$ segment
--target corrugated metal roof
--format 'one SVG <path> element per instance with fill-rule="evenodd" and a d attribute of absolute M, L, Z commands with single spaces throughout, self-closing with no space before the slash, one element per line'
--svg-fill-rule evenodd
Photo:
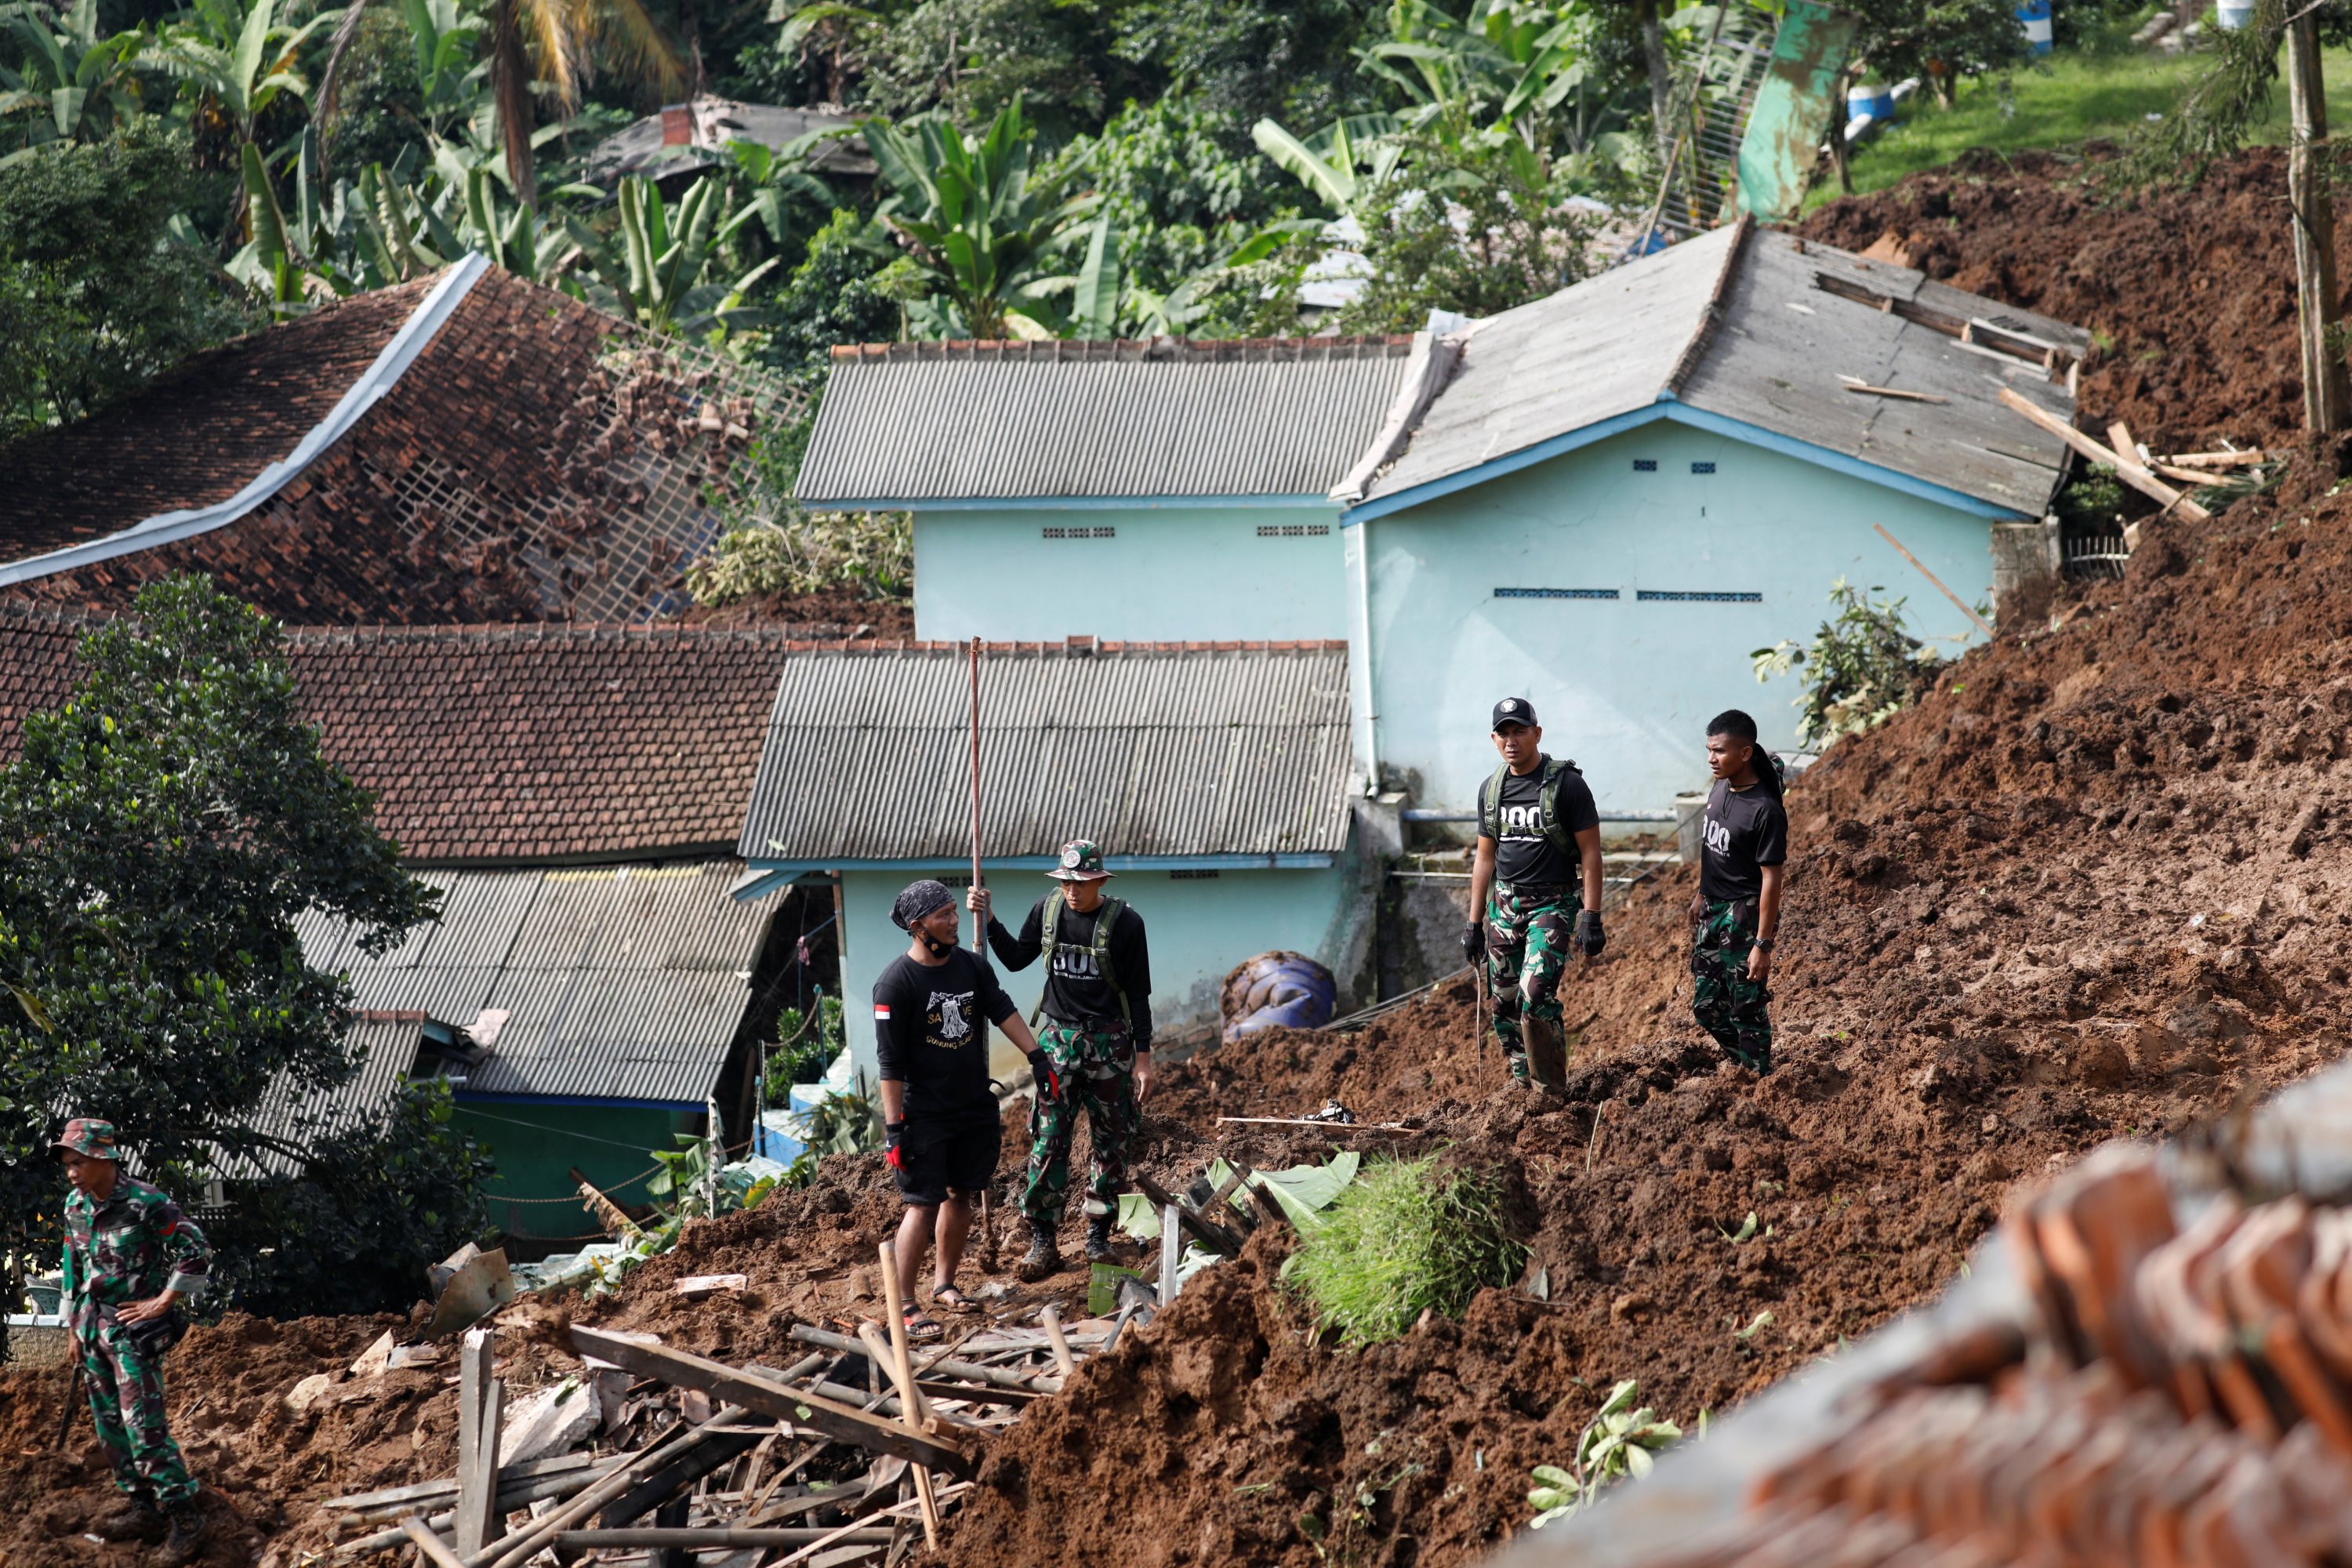
<path fill-rule="evenodd" d="M 357 1075 L 337 1091 L 295 1094 L 284 1078 L 274 1083 L 248 1121 L 251 1128 L 268 1137 L 308 1146 L 371 1121 L 392 1098 L 403 1079 L 415 1068 L 421 1027 L 415 1021 L 364 1018 L 355 1022 L 345 1038 L 360 1060 Z M 296 1173 L 300 1163 L 289 1156 L 274 1151 L 225 1159 L 219 1174 L 235 1179 Z"/>
<path fill-rule="evenodd" d="M 1204 342 L 899 344 L 878 350 L 838 350 L 798 482 L 799 499 L 812 503 L 908 505 L 937 500 L 1322 495 L 1342 478 L 1376 433 L 1402 380 L 1410 338 Z"/>
<path fill-rule="evenodd" d="M 1350 721 L 1343 643 L 1232 649 L 1150 647 L 1097 650 L 1029 647 L 989 654 L 982 668 L 982 839 L 993 857 L 1049 856 L 1072 837 L 1092 837 L 1113 857 L 1336 853 L 1346 845 Z M 803 655 L 789 662 L 781 685 L 740 849 L 745 859 L 805 861 L 934 859 L 970 850 L 968 657 L 961 647 Z"/>
<path fill-rule="evenodd" d="M 2059 441 L 1997 405 L 2004 384 L 2071 418 L 2072 398 L 2044 370 L 1821 286 L 1819 279 L 1997 326 L 2083 354 L 2089 340 L 2080 329 L 1933 283 L 1921 274 L 1771 231 L 1715 230 L 1471 327 L 1457 367 L 1401 454 L 1367 489 L 1366 500 L 1389 498 L 1671 399 L 2022 513 L 2037 515 L 2055 488 L 2064 449 Z M 1945 398 L 1939 403 L 1889 399 L 1847 391 L 1844 378 Z"/>
<path fill-rule="evenodd" d="M 341 922 L 310 912 L 297 921 L 308 960 L 320 967 L 348 969 L 362 1012 L 418 1012 L 460 1028 L 473 1026 L 485 1012 L 507 1012 L 486 1060 L 468 1070 L 463 1092 L 657 1100 L 698 1106 L 711 1089 L 749 1002 L 746 982 L 766 915 L 762 906 L 738 904 L 730 894 L 741 866 L 722 861 L 688 865 L 513 871 L 441 870 L 423 874 L 444 896 L 442 918 L 378 959 L 359 952 Z M 353 1037 L 376 1026 L 362 1019 Z"/>

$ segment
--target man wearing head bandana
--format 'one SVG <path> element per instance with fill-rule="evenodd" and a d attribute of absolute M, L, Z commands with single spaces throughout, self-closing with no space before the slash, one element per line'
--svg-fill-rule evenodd
<path fill-rule="evenodd" d="M 931 1300 L 959 1309 L 971 1305 L 954 1283 L 980 1193 L 993 1177 L 1001 1145 L 1000 1110 L 988 1073 L 987 1024 L 995 1023 L 1028 1055 L 1042 1081 L 1048 1073 L 1033 1036 L 984 960 L 959 947 L 960 918 L 954 896 L 942 883 L 926 879 L 908 886 L 893 906 L 892 921 L 910 935 L 908 950 L 886 968 L 873 988 L 874 1016 L 889 1163 L 907 1207 L 895 1247 L 908 1331 L 917 1338 L 937 1337 L 941 1330 L 918 1306 L 917 1285 L 926 1250 L 937 1242 Z"/>

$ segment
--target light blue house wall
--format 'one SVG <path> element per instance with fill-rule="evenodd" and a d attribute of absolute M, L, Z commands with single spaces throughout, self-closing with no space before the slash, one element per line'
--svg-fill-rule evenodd
<path fill-rule="evenodd" d="M 1544 720 L 1547 750 L 1577 759 L 1604 809 L 1657 810 L 1706 782 L 1703 727 L 1715 713 L 1738 706 L 1753 713 L 1769 747 L 1793 748 L 1797 677 L 1757 684 L 1749 654 L 1785 638 L 1808 640 L 1825 618 L 1834 577 L 1906 596 L 1911 629 L 1955 655 L 1970 624 L 1872 529 L 1881 523 L 1958 595 L 1981 604 L 1990 580 L 1989 520 L 1733 437 L 1661 419 L 1517 471 L 1350 525 L 1349 545 L 1368 574 L 1369 669 L 1361 627 L 1350 637 L 1360 752 L 1366 714 L 1371 714 L 1381 767 L 1417 777 L 1416 805 L 1467 810 L 1496 761 L 1486 733 L 1492 702 L 1507 693 L 1528 697 Z M 1641 591 L 1756 595 L 1753 601 L 1640 600 Z M 1616 597 L 1496 597 L 1497 588 L 1598 592 Z"/>
<path fill-rule="evenodd" d="M 1059 641 L 1075 635 L 1138 641 L 1310 640 L 1345 637 L 1348 616 L 1337 506 L 1285 500 L 1267 504 L 1189 505 L 1138 501 L 1075 508 L 1026 505 L 918 511 L 914 516 L 916 636 L 935 640 Z"/>
<path fill-rule="evenodd" d="M 1340 971 L 1358 942 L 1357 870 L 1352 854 L 1322 869 L 1225 869 L 1213 877 L 1172 875 L 1166 871 L 1121 871 L 1109 885 L 1115 896 L 1130 900 L 1146 921 L 1153 972 L 1153 1017 L 1158 1031 L 1216 1021 L 1222 979 L 1234 965 L 1262 952 L 1281 948 L 1303 952 Z M 870 994 L 882 968 L 906 950 L 908 938 L 888 920 L 892 901 L 909 880 L 933 875 L 960 888 L 966 879 L 939 868 L 908 867 L 886 870 L 846 870 L 842 873 L 843 924 L 841 966 L 847 1037 L 857 1068 L 871 1078 L 877 1065 Z M 1034 867 L 989 867 L 986 878 L 998 900 L 998 918 L 1017 933 L 1031 903 L 1049 887 Z M 1041 994 L 1042 963 L 1017 973 L 998 973 L 1026 1019 Z M 1001 1077 L 1023 1065 L 999 1036 L 996 1067 Z"/>

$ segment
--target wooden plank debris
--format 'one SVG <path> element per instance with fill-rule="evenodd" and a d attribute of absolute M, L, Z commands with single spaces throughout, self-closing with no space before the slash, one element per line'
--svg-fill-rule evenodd
<path fill-rule="evenodd" d="M 1948 404 L 1948 396 L 1872 384 L 1853 377 L 1840 376 L 1844 390 L 1849 393 L 1873 395 L 1897 400 L 1933 404 Z"/>
<path fill-rule="evenodd" d="M 464 1562 L 429 1529 L 420 1516 L 411 1515 L 402 1521 L 401 1531 L 416 1545 L 425 1561 L 437 1568 L 465 1568 Z"/>
<path fill-rule="evenodd" d="M 1065 1379 L 1076 1374 L 1076 1364 L 1069 1344 L 1063 1332 L 1058 1306 L 1049 1302 L 1043 1308 L 1040 1317 L 1052 1348 L 1058 1371 Z"/>
<path fill-rule="evenodd" d="M 459 1368 L 457 1482 L 458 1495 L 454 1533 L 456 1552 L 468 1555 L 480 1552 L 492 1540 L 498 1448 L 502 1411 L 501 1385 L 492 1374 L 495 1356 L 495 1333 L 488 1329 L 469 1329 L 462 1336 Z"/>
<path fill-rule="evenodd" d="M 551 1543 L 558 1552 L 584 1552 L 605 1548 L 667 1548 L 770 1547 L 803 1545 L 818 1541 L 887 1543 L 894 1533 L 888 1527 L 854 1526 L 845 1531 L 807 1527 L 738 1527 L 705 1526 L 678 1528 L 634 1528 L 583 1530 L 558 1532 Z"/>
<path fill-rule="evenodd" d="M 2115 465 L 2119 479 L 2161 503 L 2168 512 L 2176 511 L 2193 521 L 2210 521 L 2210 513 L 2168 485 L 2136 460 L 2126 461 L 2110 447 L 2103 447 L 2066 421 L 2035 405 L 2011 388 L 2001 388 L 1998 400 L 2056 437 L 2091 462 Z"/>
<path fill-rule="evenodd" d="M 1286 1126 L 1318 1129 L 1331 1132 L 1412 1132 L 1422 1130 L 1405 1123 L 1392 1122 L 1377 1124 L 1328 1121 L 1315 1119 L 1222 1116 L 1217 1119 L 1220 1124 Z"/>
<path fill-rule="evenodd" d="M 1994 627 L 1970 606 L 1961 600 L 1882 525 L 1874 524 L 1875 531 L 1990 638 L 1994 635 Z"/>
<path fill-rule="evenodd" d="M 674 1289 L 676 1294 L 690 1300 L 701 1300 L 720 1293 L 739 1293 L 748 1287 L 747 1276 L 738 1273 L 680 1278 L 676 1283 Z"/>
<path fill-rule="evenodd" d="M 962 1476 L 973 1468 L 970 1454 L 946 1436 L 916 1435 L 898 1423 L 839 1404 L 787 1384 L 665 1346 L 633 1343 L 604 1331 L 576 1325 L 570 1331 L 576 1348 L 642 1375 L 656 1378 L 675 1387 L 698 1389 L 728 1403 L 877 1452 L 888 1453 Z"/>
<path fill-rule="evenodd" d="M 2155 462 L 2178 468 L 2224 468 L 2259 465 L 2272 460 L 2270 455 L 2262 448 L 2241 451 L 2235 449 L 2194 453 L 2164 455 L 2153 458 Z"/>
<path fill-rule="evenodd" d="M 948 1358 L 932 1363 L 930 1371 L 943 1376 L 992 1384 L 1001 1387 L 1034 1394 L 1054 1394 L 1062 1392 L 1062 1380 L 1050 1376 L 1022 1373 L 1006 1368 L 993 1367 L 965 1360 Z M 839 1352 L 864 1354 L 864 1348 L 858 1340 L 805 1324 L 793 1324 L 789 1331 L 793 1340 Z"/>

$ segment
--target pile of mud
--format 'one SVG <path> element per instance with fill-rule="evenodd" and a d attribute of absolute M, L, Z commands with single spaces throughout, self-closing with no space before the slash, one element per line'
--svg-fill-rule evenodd
<path fill-rule="evenodd" d="M 2119 416 L 2157 452 L 2211 449 L 2226 438 L 2243 445 L 2289 437 L 2302 429 L 2302 405 L 2292 237 L 2282 149 L 2252 149 L 2217 165 L 2201 185 L 2116 200 L 2092 178 L 2099 163 L 2032 152 L 2007 159 L 1981 152 L 1869 196 L 1845 198 L 1817 210 L 1799 232 L 1853 251 L 1889 239 L 1895 258 L 1950 285 L 2088 328 L 2098 344 L 2081 385 L 2080 404 L 2093 430 Z M 2352 261 L 2352 224 L 2338 227 L 2338 279 Z"/>

